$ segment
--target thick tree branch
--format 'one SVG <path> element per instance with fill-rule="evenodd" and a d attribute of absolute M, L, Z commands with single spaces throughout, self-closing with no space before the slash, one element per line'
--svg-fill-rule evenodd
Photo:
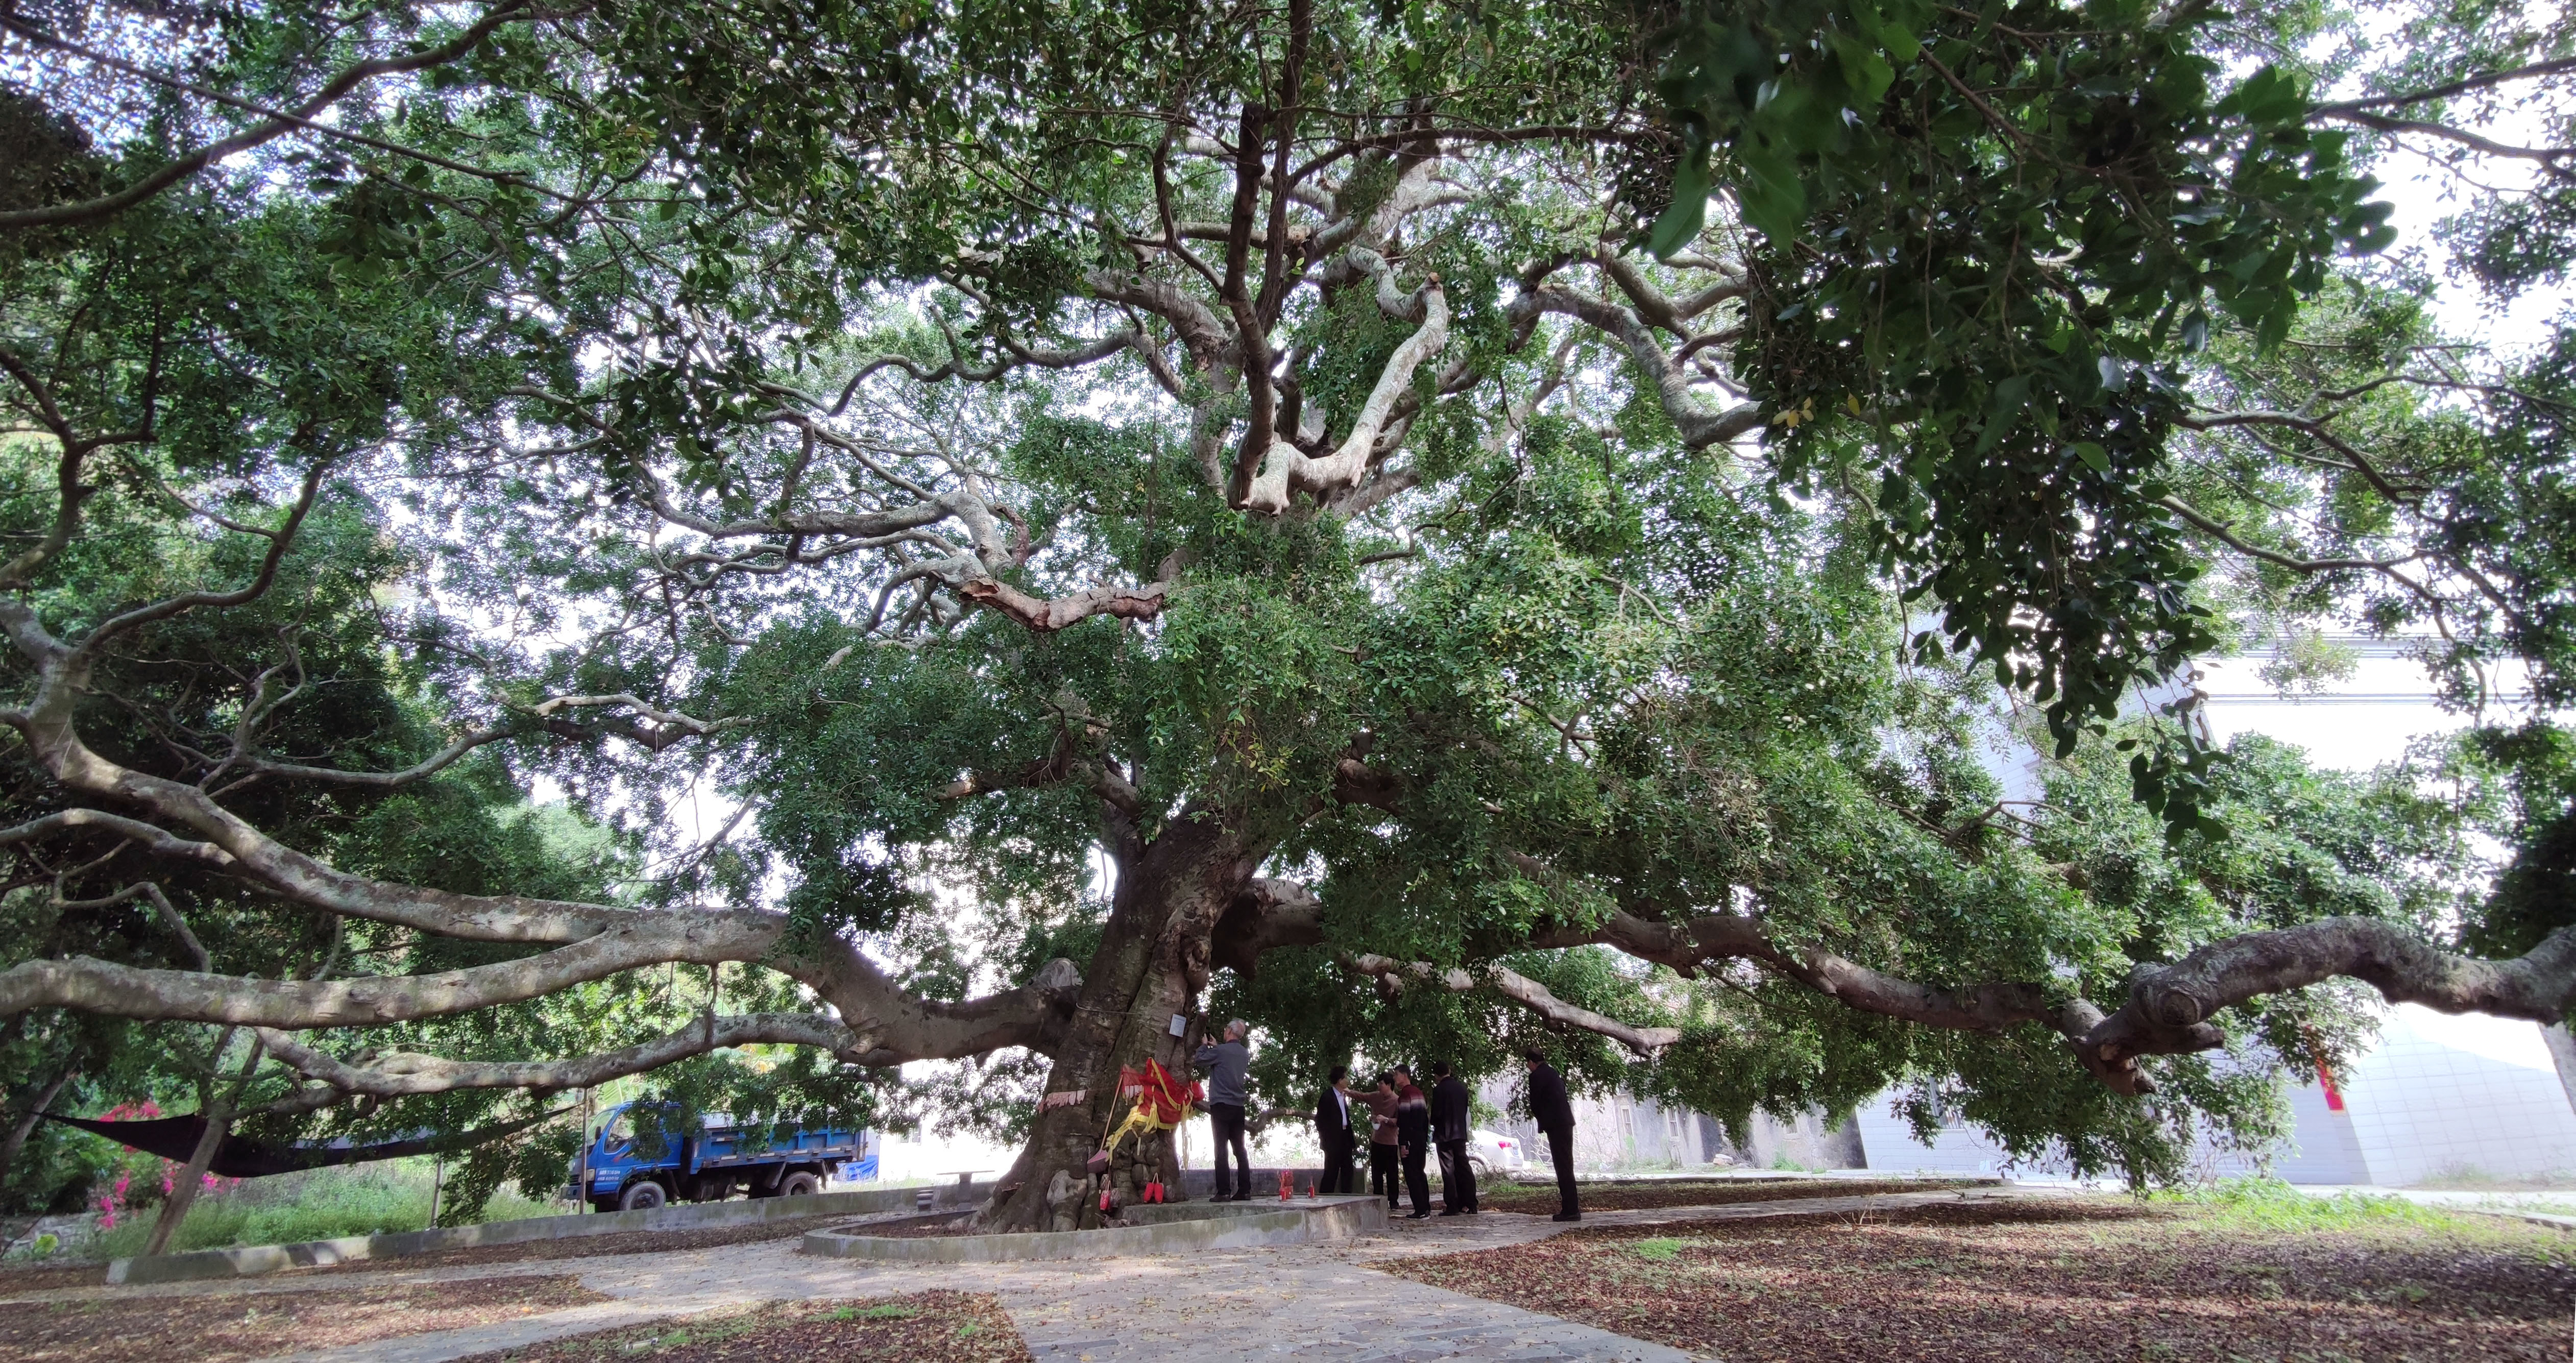
<path fill-rule="evenodd" d="M 1254 298 L 1247 287 L 1251 235 L 1258 206 L 1258 187 L 1265 175 L 1262 152 L 1271 114 L 1256 103 L 1244 106 L 1239 123 L 1235 163 L 1236 180 L 1221 297 L 1233 320 L 1247 402 L 1246 425 L 1227 483 L 1227 502 L 1241 507 L 1264 454 L 1274 435 L 1277 397 L 1272 372 L 1274 356 Z"/>
<path fill-rule="evenodd" d="M 1306 885 L 1290 880 L 1256 877 L 1230 903 L 1210 934 L 1210 963 L 1249 978 L 1256 972 L 1259 958 L 1269 951 L 1289 946 L 1320 944 L 1324 939 L 1322 902 Z"/>
<path fill-rule="evenodd" d="M 873 1017 L 854 1025 L 820 1014 L 751 1014 L 694 1022 L 656 1039 L 593 1055 L 546 1061 L 460 1061 L 409 1053 L 381 1056 L 363 1065 L 350 1065 L 286 1032 L 264 1029 L 258 1033 L 276 1058 L 327 1087 L 297 1098 L 318 1107 L 350 1094 L 391 1097 L 472 1089 L 530 1089 L 549 1091 L 590 1087 L 719 1049 L 756 1044 L 802 1045 L 824 1050 L 851 1064 L 880 1068 L 921 1059 L 955 1059 L 1017 1044 L 1051 1054 L 1081 982 L 1071 961 L 1052 960 L 1030 985 L 982 1000 L 947 1006 L 930 1023 Z"/>
<path fill-rule="evenodd" d="M 1151 313 L 1171 324 L 1195 363 L 1204 369 L 1224 363 L 1234 350 L 1234 338 L 1227 325 L 1215 312 L 1170 282 L 1156 280 L 1138 272 L 1095 270 L 1085 278 L 1094 296 L 1104 301 L 1122 303 Z"/>
<path fill-rule="evenodd" d="M 1638 270 L 1632 260 L 1605 247 L 1596 259 L 1604 272 L 1629 298 L 1642 320 L 1687 341 L 1695 340 L 1686 323 L 1720 302 L 1745 295 L 1746 286 L 1741 279 L 1723 280 L 1682 301 L 1670 299 Z M 1676 363 L 1687 357 L 1688 350 L 1674 358 Z"/>
<path fill-rule="evenodd" d="M 1541 287 L 1516 299 L 1508 308 L 1515 321 L 1548 312 L 1570 317 L 1617 337 L 1628 349 L 1633 360 L 1655 386 L 1665 413 L 1689 448 L 1698 449 L 1724 443 L 1759 429 L 1763 423 L 1757 405 L 1746 403 L 1721 411 L 1710 411 L 1690 389 L 1689 375 L 1665 351 L 1653 328 L 1627 307 L 1560 289 Z"/>
<path fill-rule="evenodd" d="M 955 584 L 958 594 L 1040 634 L 1058 631 L 1095 616 L 1140 620 L 1154 619 L 1165 608 L 1177 584 L 1162 580 L 1138 588 L 1104 585 L 1053 600 L 1036 597 L 997 578 L 978 575 Z"/>
<path fill-rule="evenodd" d="M 1258 473 L 1248 484 L 1240 503 L 1245 509 L 1271 515 L 1285 514 L 1299 492 L 1326 496 L 1357 487 L 1380 455 L 1378 444 L 1398 399 L 1410 389 L 1416 370 L 1447 343 L 1449 313 L 1445 295 L 1435 275 L 1422 294 L 1422 325 L 1391 354 L 1344 442 L 1331 454 L 1318 458 L 1308 457 L 1290 439 L 1272 436 Z"/>
<path fill-rule="evenodd" d="M 0 974 L 0 1016 L 40 1007 L 68 1007 L 101 1015 L 294 1029 L 392 1024 L 533 999 L 624 970 L 671 961 L 698 963 L 760 959 L 776 947 L 784 919 L 773 915 L 675 913 L 623 924 L 576 943 L 520 960 L 423 975 L 358 977 L 320 981 L 270 980 L 132 967 L 84 956 L 24 962 Z"/>
<path fill-rule="evenodd" d="M 458 1061 L 407 1052 L 381 1056 L 363 1065 L 349 1065 L 283 1031 L 262 1028 L 258 1034 L 274 1057 L 336 1093 L 391 1097 L 474 1089 L 531 1089 L 549 1091 L 593 1087 L 616 1078 L 645 1072 L 718 1049 L 756 1044 L 802 1045 L 821 1049 L 856 1064 L 880 1053 L 875 1040 L 820 1014 L 752 1014 L 716 1018 L 711 1025 L 695 1021 L 663 1037 L 594 1055 L 546 1061 Z"/>
<path fill-rule="evenodd" d="M 2337 917 L 2280 929 L 2242 934 L 2203 946 L 2170 965 L 2141 965 L 2132 976 L 2127 1002 L 2091 1030 L 2081 1043 L 2106 1063 L 2132 1062 L 2135 1056 L 2207 1050 L 2220 1042 L 2208 1019 L 2232 1004 L 2341 977 L 2368 982 L 2392 1003 L 2416 1003 L 2446 1013 L 2476 1012 L 2548 1023 L 2562 1021 L 2576 996 L 2576 929 L 2559 928 L 2523 957 L 2497 961 L 2457 955 L 2427 942 L 2403 924 L 2377 918 Z"/>
<path fill-rule="evenodd" d="M 1481 975 L 1462 968 L 1443 969 L 1426 962 L 1405 962 L 1371 953 L 1341 957 L 1344 970 L 1377 981 L 1381 989 L 1394 993 L 1409 984 L 1426 984 L 1459 994 L 1488 988 L 1550 1022 L 1608 1037 L 1648 1058 L 1681 1039 L 1682 1029 L 1670 1027 L 1637 1027 L 1558 998 L 1542 984 L 1500 965 L 1487 965 Z"/>
<path fill-rule="evenodd" d="M 1005 771 L 980 770 L 968 772 L 938 791 L 936 799 L 957 800 L 1005 790 L 1051 786 L 1079 778 L 1120 815 L 1132 820 L 1143 812 L 1143 795 L 1100 751 L 1109 726 L 1092 718 L 1086 706 L 1070 693 L 1059 693 L 1059 734 L 1048 756 Z"/>
<path fill-rule="evenodd" d="M 101 811 L 79 808 L 55 812 L 0 831 L 0 846 L 16 845 L 67 831 L 93 831 L 107 833 L 139 844 L 149 853 L 168 860 L 212 871 L 225 871 L 235 866 L 235 859 L 211 843 L 182 840 L 149 823 Z"/>
<path fill-rule="evenodd" d="M 671 962 L 712 965 L 730 961 L 759 962 L 807 984 L 837 1009 L 851 1042 L 834 1053 L 868 1064 L 978 1055 L 1006 1046 L 1050 1047 L 1069 1013 L 1080 976 L 1070 961 L 1053 961 L 1029 985 L 958 1003 L 923 999 L 901 990 L 850 944 L 831 939 L 812 957 L 785 951 L 788 922 L 783 914 L 684 912 L 654 914 L 576 944 L 525 959 L 427 975 L 308 981 L 279 981 L 131 967 L 86 957 L 25 962 L 0 974 L 0 1016 L 38 1007 L 67 1007 L 108 1016 L 217 1023 L 293 1031 L 414 1021 L 539 997 L 622 970 Z"/>

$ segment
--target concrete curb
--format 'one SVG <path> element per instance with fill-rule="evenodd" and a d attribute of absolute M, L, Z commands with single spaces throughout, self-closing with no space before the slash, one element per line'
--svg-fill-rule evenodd
<path fill-rule="evenodd" d="M 811 1232 L 803 1239 L 802 1252 L 812 1255 L 892 1262 L 983 1262 L 1078 1259 L 1193 1253 L 1338 1240 L 1387 1229 L 1385 1202 L 1376 1196 L 1340 1195 L 1278 1203 L 1197 1203 L 1129 1208 L 1128 1215 L 1149 1224 L 1082 1231 L 911 1238 Z"/>
<path fill-rule="evenodd" d="M 240 1247 L 110 1261 L 105 1279 L 110 1284 L 141 1284 L 268 1274 L 289 1269 L 404 1256 L 480 1246 L 587 1237 L 628 1232 L 697 1229 L 824 1215 L 892 1211 L 915 1207 L 920 1192 L 933 1191 L 935 1207 L 962 1207 L 981 1203 L 992 1194 L 990 1182 L 918 1188 L 875 1189 L 797 1197 L 673 1205 L 648 1210 L 532 1218 L 484 1224 L 279 1245 Z"/>

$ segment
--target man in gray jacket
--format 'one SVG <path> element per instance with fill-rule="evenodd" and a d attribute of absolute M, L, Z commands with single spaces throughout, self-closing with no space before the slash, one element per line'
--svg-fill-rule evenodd
<path fill-rule="evenodd" d="M 1202 1036 L 1202 1044 L 1193 1055 L 1192 1066 L 1208 1074 L 1206 1106 L 1210 1114 L 1215 1144 L 1214 1201 L 1248 1201 L 1251 1197 L 1251 1175 L 1246 1140 L 1246 1074 L 1249 1062 L 1248 1023 L 1238 1018 L 1227 1023 L 1221 1043 Z M 1240 1180 L 1229 1193 L 1228 1163 L 1229 1143 Z"/>

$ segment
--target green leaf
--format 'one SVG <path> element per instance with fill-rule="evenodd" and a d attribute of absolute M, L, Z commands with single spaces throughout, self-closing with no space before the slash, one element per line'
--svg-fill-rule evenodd
<path fill-rule="evenodd" d="M 1704 159 L 1687 157 L 1675 171 L 1672 203 L 1657 220 L 1648 235 L 1647 250 L 1659 260 L 1668 259 L 1695 240 L 1703 227 L 1710 185 Z"/>
<path fill-rule="evenodd" d="M 1846 83 L 1854 94 L 1856 106 L 1865 110 L 1879 102 L 1893 82 L 1895 73 L 1887 59 L 1878 51 L 1850 37 L 1835 33 L 1829 37 Z"/>
<path fill-rule="evenodd" d="M 1767 151 L 1738 156 L 1745 172 L 1738 188 L 1740 208 L 1746 223 L 1778 243 L 1795 239 L 1806 214 L 1806 193 L 1792 156 Z"/>
<path fill-rule="evenodd" d="M 1905 24 L 1897 20 L 1873 14 L 1866 8 L 1859 8 L 1857 16 L 1863 27 L 1869 30 L 1895 65 L 1902 67 L 1912 65 L 1920 56 L 1921 44 L 1914 31 Z"/>
<path fill-rule="evenodd" d="M 1989 451 L 2018 424 L 2019 415 L 2029 404 L 2031 377 L 2027 374 L 2015 374 L 1995 384 L 1985 414 L 1984 428 L 1980 433 L 1976 448 L 1981 455 Z"/>

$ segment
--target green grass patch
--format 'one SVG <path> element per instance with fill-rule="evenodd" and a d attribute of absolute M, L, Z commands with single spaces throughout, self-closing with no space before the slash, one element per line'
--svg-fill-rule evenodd
<path fill-rule="evenodd" d="M 2218 1229 L 2267 1234 L 2395 1228 L 2412 1228 L 2454 1231 L 2477 1229 L 2477 1223 L 2452 1212 L 2395 1197 L 2343 1192 L 2322 1196 L 2305 1193 L 2276 1178 L 2251 1177 L 2225 1180 L 2202 1187 L 2150 1194 L 2149 1203 L 2194 1208 L 2204 1223 Z"/>
<path fill-rule="evenodd" d="M 1669 1237 L 1657 1237 L 1638 1240 L 1630 1246 L 1639 1257 L 1658 1262 L 1672 1261 L 1680 1251 L 1691 1243 L 1684 1239 Z"/>
<path fill-rule="evenodd" d="M 2344 1192 L 2321 1196 L 2304 1193 L 2274 1178 L 2231 1179 L 2198 1188 L 2149 1195 L 2144 1202 L 2185 1213 L 2196 1231 L 2259 1240 L 2333 1233 L 2357 1234 L 2378 1245 L 2435 1237 L 2458 1249 L 2490 1250 L 2557 1264 L 2576 1264 L 2576 1240 L 2560 1232 L 2545 1231 L 2511 1217 L 2416 1203 L 2403 1198 Z"/>
<path fill-rule="evenodd" d="M 281 1244 L 424 1229 L 430 1221 L 432 1180 L 428 1160 L 318 1170 L 245 1181 L 223 1192 L 202 1195 L 171 1239 L 169 1253 L 249 1245 Z M 85 1258 L 118 1258 L 140 1254 L 159 1215 L 157 1207 L 132 1212 L 83 1247 Z M 494 1195 L 485 1209 L 485 1222 L 559 1213 L 560 1206 L 531 1200 L 505 1190 Z"/>

